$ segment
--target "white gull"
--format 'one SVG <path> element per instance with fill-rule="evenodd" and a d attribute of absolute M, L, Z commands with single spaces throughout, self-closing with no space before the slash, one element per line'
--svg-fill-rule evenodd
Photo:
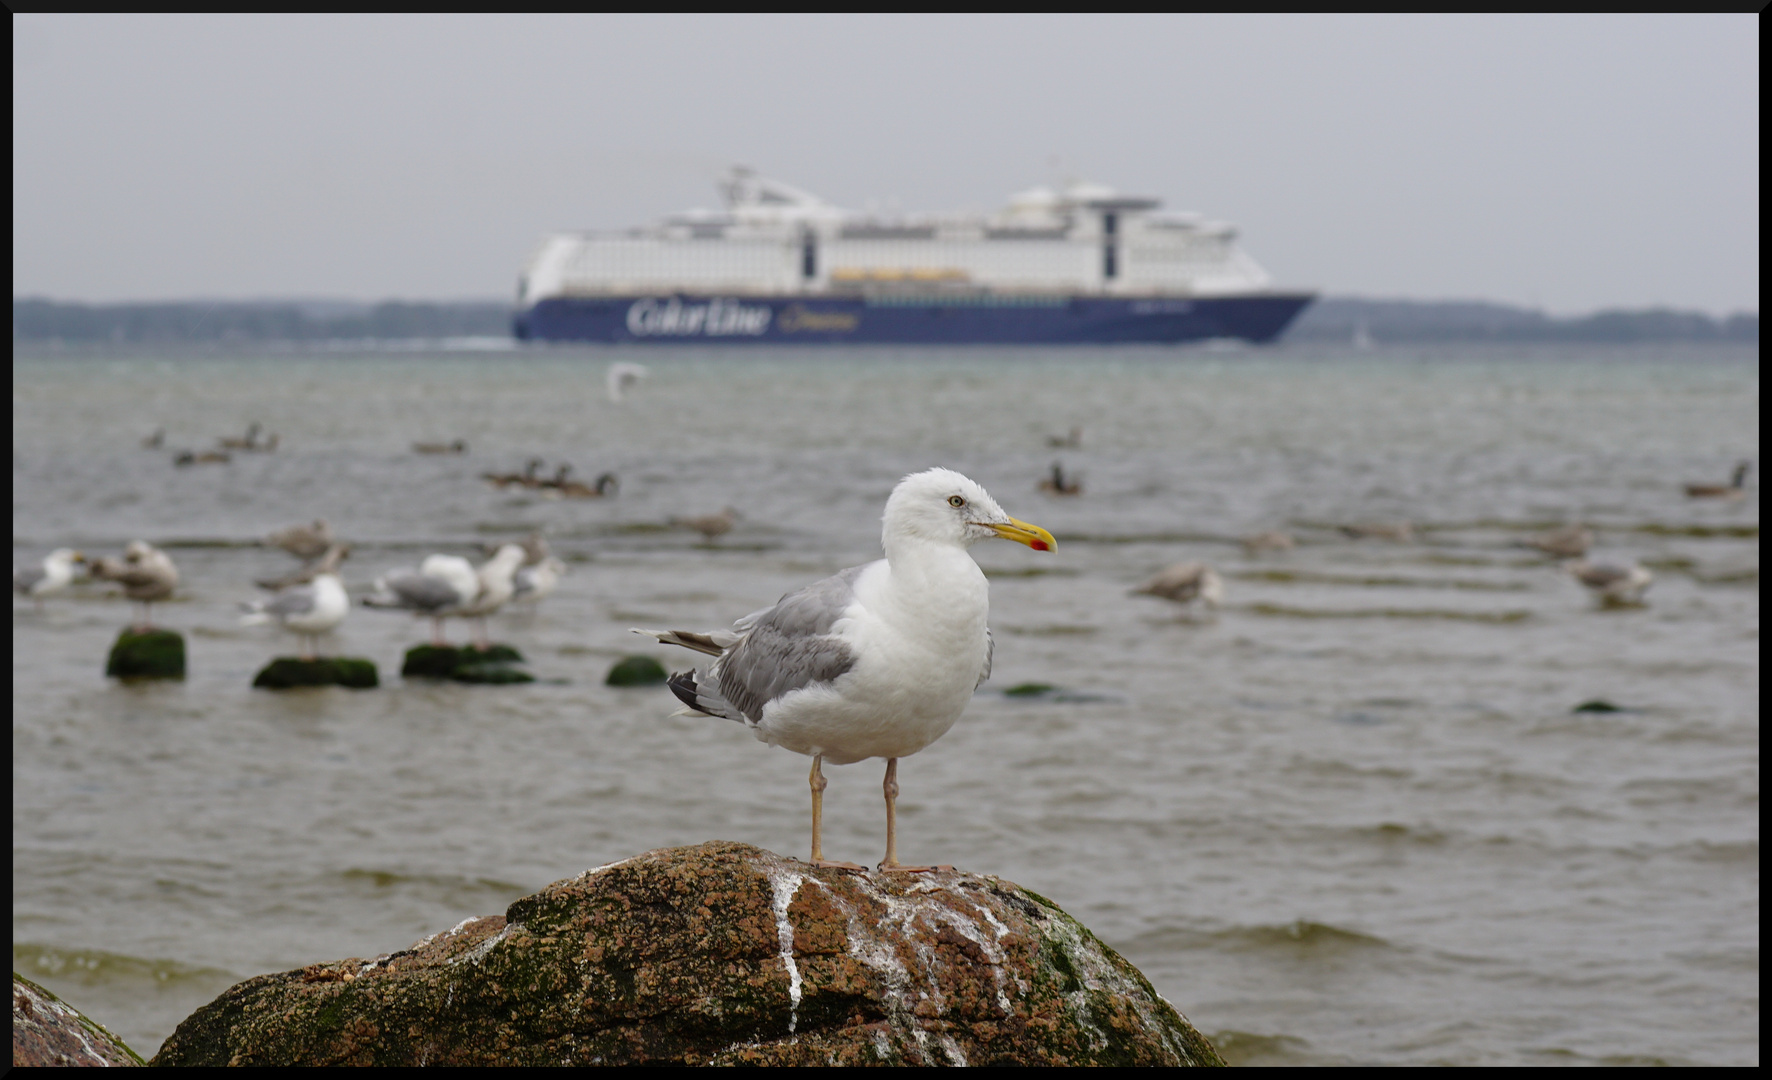
<path fill-rule="evenodd" d="M 449 615 L 457 614 L 475 599 L 480 589 L 480 582 L 472 565 L 465 559 L 458 556 L 435 554 L 426 558 L 416 570 L 410 567 L 395 568 L 375 580 L 375 595 L 364 598 L 363 603 L 371 607 L 412 611 L 416 615 L 429 616 L 433 621 L 433 644 L 444 648 L 447 644 L 443 635 L 443 619 Z"/>
<path fill-rule="evenodd" d="M 15 569 L 13 576 L 14 591 L 22 596 L 29 596 L 38 610 L 42 610 L 42 597 L 65 588 L 72 581 L 74 564 L 84 562 L 84 556 L 77 550 L 62 548 L 54 551 L 44 558 L 38 566 Z"/>
<path fill-rule="evenodd" d="M 316 574 L 311 583 L 291 586 L 270 599 L 242 603 L 242 625 L 255 625 L 275 621 L 300 635 L 302 660 L 315 659 L 314 638 L 319 634 L 332 630 L 342 622 L 349 610 L 349 600 L 341 581 L 335 573 L 328 571 Z"/>
<path fill-rule="evenodd" d="M 1046 530 L 1008 516 L 980 485 L 956 471 L 937 468 L 903 478 L 887 501 L 882 532 L 885 559 L 846 570 L 784 596 L 775 605 L 739 619 L 730 632 L 635 631 L 718 658 L 704 671 L 673 675 L 668 686 L 686 706 L 679 714 L 717 716 L 745 723 L 760 740 L 812 757 L 812 863 L 857 868 L 853 864 L 825 862 L 821 848 L 823 760 L 840 765 L 877 757 L 886 759 L 887 844 L 882 869 L 912 870 L 897 859 L 895 813 L 897 761 L 930 745 L 952 727 L 991 668 L 992 641 L 988 625 L 988 583 L 967 548 L 990 537 L 1014 540 L 1037 550 L 1052 550 L 1056 543 Z"/>

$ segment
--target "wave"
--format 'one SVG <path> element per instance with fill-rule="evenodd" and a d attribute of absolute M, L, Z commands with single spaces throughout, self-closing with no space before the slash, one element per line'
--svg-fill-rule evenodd
<path fill-rule="evenodd" d="M 1489 612 L 1436 609 L 1403 609 L 1391 608 L 1331 610 L 1298 608 L 1270 603 L 1255 603 L 1244 609 L 1254 614 L 1267 616 L 1306 619 L 1339 619 L 1382 618 L 1466 621 L 1493 624 L 1508 624 L 1521 622 L 1532 618 L 1533 612 L 1523 610 L 1510 610 Z"/>
<path fill-rule="evenodd" d="M 43 944 L 14 942 L 12 953 L 14 970 L 28 977 L 60 978 L 88 985 L 136 983 L 162 987 L 216 983 L 226 986 L 239 982 L 242 976 L 219 968 L 190 965 L 164 958 L 145 958 L 95 949 L 68 948 Z"/>

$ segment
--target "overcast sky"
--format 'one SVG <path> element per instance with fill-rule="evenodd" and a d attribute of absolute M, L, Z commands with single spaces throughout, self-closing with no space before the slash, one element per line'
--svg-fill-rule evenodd
<path fill-rule="evenodd" d="M 712 179 L 737 161 L 845 206 L 894 205 L 906 211 L 995 208 L 1010 191 L 1080 176 L 1239 224 L 1246 247 L 1282 285 L 1369 296 L 1494 299 L 1568 312 L 1656 303 L 1729 312 L 1759 309 L 1759 22 L 1756 16 L 1381 17 L 113 16 L 14 15 L 14 294 L 77 300 L 305 297 L 434 299 L 509 296 L 525 254 L 550 230 L 636 225 L 689 206 L 717 206 Z"/>

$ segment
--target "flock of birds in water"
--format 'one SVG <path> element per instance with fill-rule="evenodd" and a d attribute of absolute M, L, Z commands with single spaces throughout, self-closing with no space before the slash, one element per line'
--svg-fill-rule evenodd
<path fill-rule="evenodd" d="M 486 619 L 509 605 L 535 605 L 554 592 L 567 569 L 538 532 L 521 541 L 491 546 L 479 566 L 458 555 L 432 554 L 416 566 L 391 569 L 374 580 L 374 592 L 361 601 L 366 607 L 407 612 L 432 620 L 432 644 L 445 645 L 445 619 L 471 620 L 475 647 L 489 648 Z M 352 549 L 323 519 L 274 531 L 261 542 L 302 559 L 300 568 L 255 582 L 273 596 L 241 604 L 243 625 L 276 623 L 299 636 L 302 658 L 315 659 L 316 638 L 340 625 L 352 607 L 338 569 Z M 133 540 L 119 558 L 90 558 L 75 549 L 56 549 L 36 565 L 14 570 L 14 592 L 41 610 L 45 598 L 74 584 L 82 567 L 90 580 L 115 582 L 138 608 L 132 626 L 138 632 L 152 629 L 152 604 L 168 599 L 180 583 L 177 567 L 165 552 L 142 540 Z M 1654 574 L 1639 564 L 1588 561 L 1596 537 L 1592 528 L 1577 522 L 1529 537 L 1519 543 L 1562 561 L 1563 569 L 1608 607 L 1641 605 Z M 546 498 L 592 499 L 615 496 L 621 487 L 614 473 L 604 472 L 588 484 L 572 478 L 573 465 L 561 462 L 546 476 L 544 459 L 533 457 L 517 472 L 482 472 L 481 478 L 496 489 L 525 489 Z M 1131 592 L 1215 610 L 1224 603 L 1224 581 L 1212 567 L 1196 560 L 1166 566 Z M 172 459 L 177 466 L 229 462 L 233 453 L 274 453 L 281 439 L 253 421 L 242 436 L 223 436 L 212 451 L 179 450 Z M 668 519 L 670 526 L 699 532 L 709 544 L 733 529 L 743 515 L 729 505 L 716 513 Z M 1742 500 L 1750 462 L 1738 462 L 1727 484 L 1693 483 L 1684 486 L 1689 499 Z M 1415 537 L 1411 522 L 1340 525 L 1348 538 L 1410 543 Z M 1049 496 L 1081 496 L 1083 481 L 1056 460 L 1037 487 Z M 1293 549 L 1294 537 L 1273 529 L 1240 538 L 1248 556 Z M 646 372 L 638 365 L 616 364 L 609 373 L 609 396 L 617 402 Z M 412 443 L 417 454 L 466 454 L 466 440 Z M 1065 434 L 1046 437 L 1049 449 L 1081 448 L 1083 428 L 1073 427 Z M 164 428 L 143 440 L 144 449 L 164 448 Z"/>

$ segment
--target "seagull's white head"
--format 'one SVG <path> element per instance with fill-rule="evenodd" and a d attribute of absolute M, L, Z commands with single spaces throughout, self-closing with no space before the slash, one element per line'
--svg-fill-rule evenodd
<path fill-rule="evenodd" d="M 979 484 L 960 473 L 944 468 L 936 468 L 904 477 L 895 488 L 886 505 L 882 538 L 889 552 L 897 539 L 908 538 L 967 547 L 980 540 L 994 538 L 1012 539 L 1040 551 L 1055 550 L 1056 542 L 1044 528 L 1011 518 Z"/>

